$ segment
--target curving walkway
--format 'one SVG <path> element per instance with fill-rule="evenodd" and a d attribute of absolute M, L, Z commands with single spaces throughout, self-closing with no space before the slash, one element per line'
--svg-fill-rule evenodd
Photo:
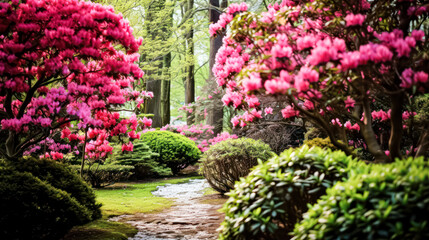
<path fill-rule="evenodd" d="M 172 184 L 163 186 L 154 191 L 152 195 L 175 199 L 175 205 L 167 210 L 160 213 L 150 214 L 122 215 L 113 220 L 127 222 L 132 224 L 139 229 L 138 234 L 128 240 L 163 240 L 167 239 L 184 240 L 211 239 L 217 239 L 217 234 L 216 230 L 224 217 L 218 210 L 226 200 L 221 198 L 220 195 L 213 195 L 203 196 L 203 190 L 209 186 L 204 179 L 197 179 L 181 184 Z M 218 198 L 223 199 L 212 203 L 205 203 L 204 200 Z"/>

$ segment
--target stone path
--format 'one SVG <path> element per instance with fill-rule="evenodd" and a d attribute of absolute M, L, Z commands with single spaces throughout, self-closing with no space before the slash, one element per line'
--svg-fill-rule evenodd
<path fill-rule="evenodd" d="M 187 183 L 166 185 L 158 188 L 153 194 L 157 196 L 175 199 L 175 205 L 167 210 L 160 213 L 152 214 L 141 214 L 121 216 L 113 220 L 128 222 L 139 228 L 139 233 L 134 237 L 128 240 L 163 240 L 167 239 L 184 240 L 211 239 L 217 239 L 217 234 L 216 230 L 225 216 L 216 210 L 221 209 L 222 203 L 227 200 L 216 194 L 212 195 L 203 196 L 203 190 L 209 186 L 204 179 L 191 180 Z"/>

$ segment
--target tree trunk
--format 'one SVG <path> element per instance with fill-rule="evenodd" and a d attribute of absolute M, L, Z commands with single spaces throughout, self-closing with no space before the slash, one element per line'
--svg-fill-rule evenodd
<path fill-rule="evenodd" d="M 401 158 L 400 148 L 402 139 L 403 131 L 402 113 L 403 107 L 402 107 L 404 100 L 404 93 L 401 92 L 401 93 L 391 96 L 391 130 L 390 134 L 389 145 L 390 157 L 392 161 L 397 158 Z"/>
<path fill-rule="evenodd" d="M 146 101 L 145 112 L 146 113 L 150 113 L 154 114 L 153 118 L 152 119 L 152 127 L 156 128 L 162 126 L 161 104 L 161 89 L 162 81 L 161 79 L 157 79 L 158 75 L 156 74 L 151 75 L 149 72 L 148 76 L 152 76 L 147 79 L 146 88 L 146 90 L 149 91 L 153 92 L 154 97 Z M 162 64 L 160 64 L 159 67 L 162 68 Z"/>
<path fill-rule="evenodd" d="M 191 58 L 191 63 L 187 66 L 186 70 L 185 93 L 185 104 L 187 105 L 195 102 L 195 84 L 194 71 L 195 67 L 194 54 L 194 39 L 193 41 L 194 33 L 194 23 L 192 17 L 190 28 L 185 35 L 187 49 L 185 54 Z M 194 112 L 191 113 L 187 112 L 187 125 L 192 125 L 194 122 Z M 193 10 L 194 0 L 187 0 L 186 12 Z"/>
<path fill-rule="evenodd" d="M 171 56 L 171 52 L 167 53 L 163 60 L 163 67 L 164 73 L 162 81 L 161 92 L 161 124 L 164 126 L 170 123 L 170 93 L 171 81 L 170 76 Z"/>
<path fill-rule="evenodd" d="M 223 118 L 223 104 L 221 100 L 221 93 L 208 93 L 213 96 L 211 103 L 207 110 L 208 110 L 207 123 L 215 128 L 213 130 L 215 135 L 222 132 Z M 209 77 L 207 81 L 208 89 L 212 90 L 217 89 L 217 84 L 212 70 L 215 63 L 215 58 L 217 53 L 219 49 L 222 45 L 222 40 L 224 35 L 223 33 L 211 38 L 210 41 L 209 69 Z M 210 4 L 212 7 L 209 12 L 209 19 L 210 23 L 216 23 L 219 19 L 220 13 L 217 8 L 222 7 L 226 7 L 228 3 L 227 0 L 222 0 L 221 7 L 219 4 L 219 0 L 210 0 Z"/>

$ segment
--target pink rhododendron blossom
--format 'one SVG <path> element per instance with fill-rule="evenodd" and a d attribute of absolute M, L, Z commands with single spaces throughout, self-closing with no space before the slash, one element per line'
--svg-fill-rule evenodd
<path fill-rule="evenodd" d="M 282 94 L 286 93 L 287 89 L 291 88 L 290 87 L 290 84 L 287 82 L 277 78 L 278 79 L 275 79 L 269 80 L 265 82 L 264 86 L 267 92 L 271 94 Z"/>
<path fill-rule="evenodd" d="M 350 108 L 354 107 L 355 103 L 355 99 L 354 101 L 349 95 L 345 101 L 344 100 L 345 106 L 346 108 Z"/>
<path fill-rule="evenodd" d="M 265 107 L 264 111 L 266 115 L 271 114 L 273 113 L 273 109 L 270 107 L 266 108 Z"/>
<path fill-rule="evenodd" d="M 249 78 L 244 79 L 242 85 L 243 83 L 244 90 L 248 92 L 248 91 L 252 91 L 260 89 L 262 86 L 261 79 L 259 75 L 260 74 L 254 73 L 250 74 L 249 73 Z"/>
<path fill-rule="evenodd" d="M 291 105 L 287 106 L 284 110 L 283 108 L 281 111 L 283 118 L 287 118 L 285 119 L 299 115 L 299 111 L 294 110 L 294 109 Z"/>
<path fill-rule="evenodd" d="M 353 26 L 357 25 L 361 26 L 365 20 L 366 16 L 361 14 L 349 14 L 345 17 L 346 25 L 347 26 Z"/>

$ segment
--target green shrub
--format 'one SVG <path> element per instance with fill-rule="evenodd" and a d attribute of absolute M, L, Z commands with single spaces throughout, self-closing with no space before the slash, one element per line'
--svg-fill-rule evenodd
<path fill-rule="evenodd" d="M 245 177 L 250 171 L 250 169 L 258 163 L 258 159 L 265 161 L 275 155 L 271 150 L 271 149 L 268 145 L 261 141 L 248 138 L 241 138 L 237 139 L 228 139 L 218 143 L 210 147 L 209 150 L 205 151 L 201 159 L 201 171 L 204 176 L 213 189 L 221 193 L 227 192 L 233 188 L 236 181 L 238 181 L 240 177 Z"/>
<path fill-rule="evenodd" d="M 399 239 L 412 239 L 417 240 L 429 239 L 429 163 L 422 158 L 416 159 L 410 159 L 387 165 L 372 165 L 367 172 L 357 174 L 345 182 L 338 183 L 333 187 L 327 190 L 327 194 L 320 199 L 305 215 L 301 223 L 297 224 L 294 231 L 295 239 Z"/>
<path fill-rule="evenodd" d="M 154 158 L 161 164 L 163 164 L 168 167 L 172 170 L 173 174 L 177 174 L 181 170 L 188 166 L 193 164 L 197 162 L 200 157 L 201 152 L 193 141 L 184 136 L 180 134 L 173 133 L 168 131 L 160 131 L 151 131 L 144 133 L 141 137 L 141 141 L 145 142 L 150 148 L 154 152 L 159 154 L 159 156 Z"/>
<path fill-rule="evenodd" d="M 90 219 L 97 219 L 101 217 L 101 209 L 100 211 L 101 204 L 96 203 L 95 195 L 92 189 L 67 165 L 47 159 L 39 159 L 31 157 L 26 159 L 20 159 L 12 162 L 8 162 L 7 165 L 15 169 L 19 172 L 29 172 L 41 180 L 47 182 L 54 187 L 68 193 L 91 212 Z"/>
<path fill-rule="evenodd" d="M 107 186 L 119 181 L 124 181 L 128 180 L 133 173 L 134 167 L 126 165 L 109 165 L 94 164 L 90 165 L 85 165 L 83 171 L 83 175 L 85 180 L 90 183 L 92 187 L 99 188 Z M 72 169 L 76 171 L 76 172 L 80 172 L 81 166 L 79 165 L 71 165 Z"/>
<path fill-rule="evenodd" d="M 139 141 L 134 143 L 134 147 L 132 152 L 120 153 L 116 154 L 116 159 L 113 164 L 123 165 L 127 165 L 134 166 L 134 171 L 133 178 L 140 179 L 150 176 L 166 176 L 171 174 L 171 170 L 157 162 L 155 158 L 160 155 L 156 153 L 153 153 L 148 145 L 143 142 Z"/>
<path fill-rule="evenodd" d="M 314 147 L 312 146 L 323 148 L 327 148 L 333 150 L 340 150 L 332 144 L 329 137 L 326 138 L 314 138 L 309 140 L 305 140 L 304 143 L 304 144 L 309 146 L 310 147 Z"/>
<path fill-rule="evenodd" d="M 258 165 L 251 171 L 247 177 L 236 183 L 235 188 L 227 195 L 231 196 L 222 209 L 226 214 L 225 219 L 221 226 L 220 239 L 288 239 L 288 233 L 292 231 L 295 223 L 301 219 L 303 213 L 307 211 L 307 204 L 316 202 L 319 197 L 325 193 L 326 188 L 347 177 L 350 170 L 356 168 L 357 163 L 344 153 L 340 151 L 325 150 L 317 147 L 310 148 L 305 145 L 298 149 L 288 149 L 279 156 L 274 157 L 265 162 Z"/>
<path fill-rule="evenodd" d="M 95 196 L 92 190 L 74 173 L 64 165 L 50 160 L 39 160 L 30 158 L 13 162 L 9 162 L 3 163 L 0 167 L 0 239 L 59 239 L 75 225 L 81 225 L 101 217 L 100 204 L 95 203 Z"/>

